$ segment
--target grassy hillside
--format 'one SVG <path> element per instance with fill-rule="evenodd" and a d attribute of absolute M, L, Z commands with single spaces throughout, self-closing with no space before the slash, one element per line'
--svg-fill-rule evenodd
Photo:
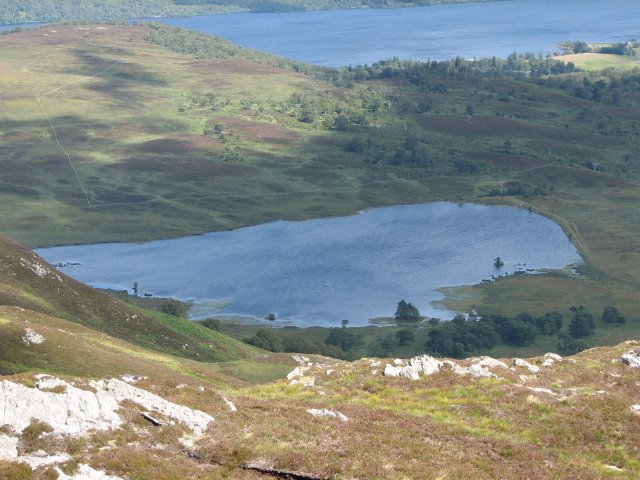
<path fill-rule="evenodd" d="M 85 0 L 76 1 L 68 0 L 7 0 L 0 4 L 0 24 L 10 24 L 32 22 L 60 22 L 76 20 L 86 21 L 109 20 L 157 16 L 177 16 L 228 13 L 233 12 L 281 12 L 344 8 L 391 8 L 413 6 L 422 6 L 451 3 L 463 3 L 488 0 L 320 0 L 227 0 L 223 1 L 201 0 L 152 0 L 136 1 L 114 0 L 107 1 Z"/>
<path fill-rule="evenodd" d="M 592 350 L 542 366 L 543 357 L 528 359 L 541 370 L 534 375 L 524 366 L 492 367 L 495 378 L 477 378 L 455 374 L 448 366 L 420 380 L 383 376 L 382 371 L 390 360 L 365 359 L 354 363 L 334 362 L 315 357 L 300 379 L 308 386 L 286 380 L 250 387 L 222 376 L 203 364 L 159 355 L 108 338 L 72 323 L 0 306 L 1 358 L 8 352 L 38 369 L 72 376 L 74 384 L 81 387 L 87 383 L 85 375 L 112 375 L 124 371 L 150 377 L 135 385 L 175 402 L 207 412 L 216 419 L 202 438 L 191 437 L 191 445 L 179 440 L 186 429 L 168 423 L 156 428 L 140 416 L 141 408 L 133 403 L 123 404 L 118 412 L 126 421 L 121 429 L 89 434 L 79 440 L 41 436 L 38 446 L 50 453 L 67 452 L 72 460 L 63 462 L 63 470 L 70 474 L 80 462 L 122 478 L 190 479 L 228 478 L 257 479 L 288 478 L 321 479 L 350 478 L 373 479 L 471 478 L 488 479 L 566 479 L 637 478 L 640 473 L 638 450 L 640 418 L 630 407 L 640 401 L 637 389 L 639 370 L 620 362 L 620 355 L 638 347 L 638 341 Z M 35 473 L 0 459 L 0 474 L 22 472 L 24 478 L 42 478 L 48 467 L 40 467 Z M 43 344 L 26 346 L 20 338 L 28 327 L 48 337 Z M 312 416 L 308 409 L 325 409 L 345 415 L 345 419 Z M 35 378 L 27 373 L 1 379 L 33 386 Z M 230 412 L 224 399 L 232 401 L 238 412 Z M 86 362 L 94 350 L 96 362 Z"/>
<path fill-rule="evenodd" d="M 155 351 L 208 362 L 239 360 L 257 355 L 258 350 L 209 329 L 204 328 L 187 320 L 156 312 L 151 312 L 123 302 L 74 280 L 59 272 L 31 251 L 5 238 L 0 238 L 0 305 L 23 308 L 83 325 Z"/>

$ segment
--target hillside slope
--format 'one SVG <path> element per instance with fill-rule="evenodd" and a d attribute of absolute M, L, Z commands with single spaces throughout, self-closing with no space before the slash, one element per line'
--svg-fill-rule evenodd
<path fill-rule="evenodd" d="M 248 388 L 216 374 L 198 362 L 165 358 L 118 342 L 104 343 L 105 336 L 71 324 L 3 306 L 0 310 L 1 352 L 17 353 L 23 359 L 41 357 L 46 372 L 69 372 L 65 382 L 28 373 L 0 378 L 0 404 L 9 424 L 0 433 L 0 477 L 33 478 L 28 462 L 40 477 L 57 467 L 70 476 L 83 465 L 123 479 L 295 478 L 300 479 L 496 479 L 566 479 L 637 478 L 640 473 L 640 341 L 591 350 L 566 359 L 551 355 L 525 360 L 477 358 L 460 361 L 420 357 L 409 360 L 364 359 L 353 363 L 294 356 L 299 365 L 286 380 Z M 126 364 L 127 372 L 149 378 L 127 378 L 139 389 L 132 401 L 121 403 L 116 411 L 121 425 L 106 433 L 86 427 L 74 432 L 58 431 L 57 411 L 42 419 L 54 426 L 54 435 L 40 434 L 48 428 L 28 419 L 44 415 L 28 398 L 49 395 L 51 405 L 67 402 L 84 391 L 104 395 L 105 385 L 116 395 L 131 390 L 118 380 L 96 381 L 92 379 L 118 374 Z M 188 421 L 170 421 L 180 410 L 166 407 L 160 399 L 150 406 L 145 391 L 213 417 L 202 435 L 191 431 Z M 97 369 L 79 367 L 96 347 L 96 360 L 107 362 Z M 140 414 L 150 415 L 161 424 L 156 427 Z M 20 392 L 9 399 L 1 392 Z M 43 342 L 35 341 L 35 333 L 45 337 Z M 82 418 L 93 414 L 87 407 Z M 24 339 L 29 328 L 31 342 Z M 69 416 L 78 415 L 72 407 Z"/>
<path fill-rule="evenodd" d="M 110 335 L 150 349 L 196 360 L 209 362 L 237 360 L 257 355 L 259 351 L 243 343 L 184 319 L 142 309 L 114 298 L 104 293 L 89 287 L 59 272 L 32 251 L 10 240 L 0 237 L 0 305 L 19 307 L 81 324 Z"/>

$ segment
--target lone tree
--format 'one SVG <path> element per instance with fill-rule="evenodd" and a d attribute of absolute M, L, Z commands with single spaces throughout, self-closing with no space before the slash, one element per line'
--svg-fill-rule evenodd
<path fill-rule="evenodd" d="M 494 259 L 494 264 L 495 268 L 499 269 L 500 268 L 504 266 L 504 263 L 499 256 Z"/>
<path fill-rule="evenodd" d="M 162 311 L 167 314 L 178 317 L 182 318 L 186 318 L 187 314 L 188 306 L 184 303 L 172 298 L 165 300 L 162 306 Z"/>
<path fill-rule="evenodd" d="M 396 312 L 394 317 L 396 321 L 407 322 L 418 322 L 421 318 L 420 312 L 416 307 L 402 299 L 398 304 Z"/>
<path fill-rule="evenodd" d="M 595 320 L 592 314 L 587 311 L 583 305 L 577 307 L 575 306 L 570 307 L 570 311 L 574 313 L 569 325 L 569 334 L 574 338 L 582 338 L 593 334 L 595 330 Z"/>
<path fill-rule="evenodd" d="M 401 346 L 405 346 L 415 340 L 415 333 L 410 329 L 406 328 L 400 330 L 395 333 L 394 337 L 398 340 L 398 344 Z"/>
<path fill-rule="evenodd" d="M 606 306 L 603 311 L 601 319 L 604 323 L 615 324 L 624 324 L 627 320 L 622 316 L 620 314 L 616 307 L 612 306 Z"/>

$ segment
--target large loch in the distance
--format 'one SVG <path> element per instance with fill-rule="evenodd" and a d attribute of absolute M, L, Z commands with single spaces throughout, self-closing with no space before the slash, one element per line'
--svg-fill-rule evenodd
<path fill-rule="evenodd" d="M 262 13 L 215 15 L 180 18 L 151 19 L 224 37 L 240 45 L 319 65 L 334 67 L 370 63 L 394 57 L 423 61 L 452 59 L 458 56 L 465 58 L 506 57 L 513 52 L 552 53 L 558 50 L 558 43 L 568 40 L 581 40 L 599 42 L 624 42 L 640 36 L 640 0 L 507 0 L 501 1 L 437 5 L 422 7 L 391 9 L 361 9 L 279 13 Z"/>
<path fill-rule="evenodd" d="M 220 315 L 252 317 L 258 321 L 271 312 L 278 317 L 274 325 L 321 326 L 339 326 L 342 319 L 348 319 L 350 326 L 365 325 L 374 317 L 392 316 L 399 300 L 404 299 L 416 305 L 423 315 L 449 318 L 453 313 L 435 309 L 431 302 L 442 298 L 437 289 L 445 286 L 475 284 L 498 274 L 560 268 L 583 261 L 577 250 L 558 225 L 546 217 L 518 208 L 437 202 L 425 204 L 375 208 L 351 216 L 301 221 L 281 221 L 233 230 L 139 244 L 113 243 L 38 249 L 37 253 L 53 264 L 71 264 L 61 270 L 75 278 L 96 287 L 130 291 L 134 282 L 138 282 L 139 292 L 194 302 L 190 312 L 192 318 Z M 498 255 L 505 263 L 498 271 L 493 262 Z"/>

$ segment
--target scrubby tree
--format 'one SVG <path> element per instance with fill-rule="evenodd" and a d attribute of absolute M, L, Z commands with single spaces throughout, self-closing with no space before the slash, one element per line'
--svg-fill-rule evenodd
<path fill-rule="evenodd" d="M 562 327 L 563 323 L 563 318 L 562 314 L 556 311 L 552 311 L 554 312 L 549 312 L 536 319 L 536 325 L 540 334 L 545 335 L 553 335 L 560 331 Z"/>
<path fill-rule="evenodd" d="M 184 303 L 172 298 L 165 301 L 162 305 L 162 311 L 167 314 L 178 317 L 182 318 L 186 318 L 187 314 L 188 306 Z"/>
<path fill-rule="evenodd" d="M 557 345 L 558 351 L 565 355 L 572 355 L 581 351 L 586 348 L 584 344 L 573 339 L 568 333 L 563 333 L 559 335 L 559 341 Z"/>
<path fill-rule="evenodd" d="M 410 329 L 406 328 L 407 329 L 402 329 L 397 331 L 394 336 L 397 339 L 400 346 L 405 346 L 415 340 L 415 336 L 414 332 Z"/>
<path fill-rule="evenodd" d="M 398 304 L 394 317 L 396 321 L 407 322 L 418 322 L 421 318 L 418 308 L 409 303 L 402 299 Z"/>
<path fill-rule="evenodd" d="M 349 351 L 355 347 L 361 346 L 363 343 L 362 336 L 351 333 L 348 329 L 342 328 L 333 328 L 325 340 L 325 344 L 337 346 L 344 351 Z"/>
<path fill-rule="evenodd" d="M 261 329 L 251 338 L 247 340 L 247 344 L 248 343 L 262 349 L 273 352 L 281 352 L 285 349 L 282 340 L 270 329 Z"/>
<path fill-rule="evenodd" d="M 583 305 L 577 307 L 575 306 L 570 307 L 570 311 L 574 313 L 569 325 L 569 333 L 574 338 L 582 338 L 593 334 L 595 330 L 595 320 L 592 314 L 587 311 Z"/>
<path fill-rule="evenodd" d="M 616 307 L 612 306 L 606 306 L 603 311 L 601 316 L 601 320 L 605 323 L 614 324 L 625 324 L 626 320 L 619 312 Z"/>
<path fill-rule="evenodd" d="M 205 319 L 200 322 L 201 325 L 212 330 L 217 331 L 219 332 L 221 327 L 221 323 L 219 319 L 210 317 Z"/>

